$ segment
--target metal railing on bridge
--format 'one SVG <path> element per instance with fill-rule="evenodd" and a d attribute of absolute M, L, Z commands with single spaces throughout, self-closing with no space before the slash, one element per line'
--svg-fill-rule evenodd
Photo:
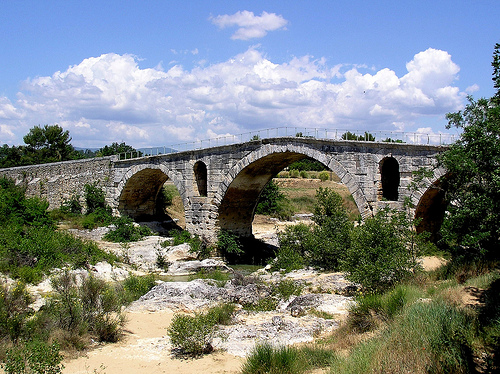
<path fill-rule="evenodd" d="M 272 128 L 247 132 L 235 135 L 227 135 L 214 138 L 174 144 L 166 146 L 141 148 L 135 152 L 120 153 L 119 159 L 126 159 L 176 153 L 187 151 L 204 149 L 258 140 L 268 138 L 295 137 L 302 137 L 329 140 L 365 141 L 386 142 L 435 145 L 448 145 L 453 143 L 458 139 L 459 135 L 441 133 L 437 134 L 433 133 L 432 134 L 391 131 L 360 131 L 317 128 L 281 127 Z"/>

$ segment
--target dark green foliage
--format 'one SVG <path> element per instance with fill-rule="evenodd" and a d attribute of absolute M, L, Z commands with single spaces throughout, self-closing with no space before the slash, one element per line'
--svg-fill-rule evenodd
<path fill-rule="evenodd" d="M 0 271 L 6 272 L 13 276 L 21 279 L 26 282 L 38 282 L 50 269 L 68 264 L 75 267 L 80 267 L 105 259 L 113 261 L 114 257 L 107 254 L 99 249 L 95 244 L 83 242 L 67 233 L 55 231 L 55 226 L 47 211 L 48 203 L 36 198 L 25 198 L 23 190 L 17 187 L 10 181 L 0 177 Z"/>
<path fill-rule="evenodd" d="M 150 291 L 156 284 L 155 275 L 151 274 L 143 276 L 138 276 L 131 274 L 122 283 L 124 291 L 123 302 L 127 304 L 138 299 L 143 295 Z"/>
<path fill-rule="evenodd" d="M 407 234 L 409 229 L 406 221 L 401 221 L 398 214 L 387 209 L 379 211 L 374 217 L 367 218 L 364 223 L 353 229 L 351 244 L 344 256 L 341 267 L 346 271 L 348 280 L 361 284 L 366 291 L 373 292 L 381 292 L 410 277 L 418 267 L 416 259 L 416 249 L 409 245 Z"/>
<path fill-rule="evenodd" d="M 301 224 L 288 227 L 278 235 L 280 245 L 276 255 L 276 259 L 272 264 L 273 269 L 284 269 L 288 271 L 299 268 L 306 265 L 329 270 L 338 270 L 344 253 L 350 246 L 352 225 L 342 204 L 342 198 L 337 193 L 330 189 L 319 188 L 316 195 L 317 202 L 315 206 L 314 221 L 316 226 Z"/>
<path fill-rule="evenodd" d="M 64 357 L 60 353 L 58 343 L 49 344 L 41 341 L 30 341 L 14 347 L 7 351 L 5 362 L 2 366 L 7 374 L 56 374 L 61 373 L 65 366 L 61 363 Z"/>
<path fill-rule="evenodd" d="M 96 153 L 96 157 L 100 157 L 123 154 L 123 158 L 125 158 L 125 153 L 130 153 L 127 156 L 133 155 L 133 157 L 140 157 L 143 153 L 136 150 L 136 149 L 129 145 L 123 142 L 120 143 L 114 142 L 110 145 L 106 145 L 102 148 L 100 148 Z"/>
<path fill-rule="evenodd" d="M 227 230 L 220 230 L 217 235 L 217 248 L 220 252 L 226 256 L 237 256 L 244 253 L 243 249 L 239 239 L 237 235 Z"/>
<path fill-rule="evenodd" d="M 476 101 L 472 97 L 468 98 L 469 102 L 463 111 L 447 114 L 448 128 L 455 127 L 461 130 L 461 138 L 447 150 L 438 156 L 438 164 L 447 169 L 448 173 L 444 179 L 445 195 L 446 200 L 450 202 L 441 231 L 442 239 L 441 244 L 447 246 L 455 257 L 460 257 L 465 261 L 496 258 L 500 257 L 499 239 L 500 235 L 500 78 L 499 56 L 500 52 L 500 44 L 496 43 L 493 57 L 493 75 L 494 87 L 498 90 L 491 99 L 480 99 Z"/>
<path fill-rule="evenodd" d="M 80 195 L 77 194 L 72 196 L 61 204 L 61 211 L 64 213 L 72 214 L 77 215 L 81 214 L 83 208 L 80 202 Z"/>
<path fill-rule="evenodd" d="M 30 129 L 29 133 L 23 137 L 26 146 L 14 146 L 10 148 L 5 144 L 0 150 L 0 167 L 10 167 L 37 164 L 62 161 L 77 159 L 81 157 L 80 153 L 74 150 L 73 146 L 70 144 L 71 138 L 68 130 L 64 131 L 59 125 L 45 125 L 44 127 L 36 126 Z"/>
<path fill-rule="evenodd" d="M 303 159 L 295 162 L 289 165 L 289 169 L 291 170 L 308 171 L 323 171 L 328 170 L 328 168 L 320 162 L 311 158 L 305 158 Z"/>
<path fill-rule="evenodd" d="M 217 333 L 217 324 L 228 324 L 231 320 L 236 308 L 234 304 L 221 304 L 210 309 L 204 313 L 196 313 L 194 316 L 182 314 L 176 314 L 173 319 L 167 331 L 173 347 L 179 355 L 198 356 L 213 351 L 212 342 Z"/>
<path fill-rule="evenodd" d="M 275 295 L 284 300 L 288 300 L 292 295 L 299 296 L 302 292 L 304 288 L 304 285 L 298 282 L 291 280 L 285 280 L 280 281 L 279 283 L 272 286 L 272 294 Z"/>
<path fill-rule="evenodd" d="M 97 186 L 97 182 L 93 184 L 85 184 L 84 189 L 84 196 L 86 204 L 87 210 L 87 214 L 92 213 L 99 209 L 106 209 L 105 194 L 103 190 Z"/>
<path fill-rule="evenodd" d="M 28 319 L 32 316 L 34 312 L 30 305 L 33 301 L 33 299 L 27 291 L 24 283 L 20 282 L 10 286 L 4 283 L 0 283 L 0 339 L 4 340 L 7 339 L 16 344 L 19 338 L 26 335 L 27 331 L 26 327 L 28 323 Z"/>
<path fill-rule="evenodd" d="M 271 215 L 276 213 L 279 211 L 280 205 L 286 198 L 284 194 L 280 190 L 278 185 L 271 179 L 266 185 L 262 191 L 260 195 L 255 212 L 257 214 L 264 214 Z"/>
<path fill-rule="evenodd" d="M 114 242 L 128 242 L 137 241 L 141 239 L 146 236 L 152 235 L 151 230 L 146 226 L 134 225 L 134 221 L 130 217 L 124 216 L 113 218 L 114 228 L 104 235 L 103 239 Z"/>
<path fill-rule="evenodd" d="M 342 139 L 347 140 L 369 141 L 375 141 L 375 137 L 371 134 L 367 132 L 364 133 L 364 135 L 356 135 L 355 133 L 351 133 L 350 131 L 345 132 L 347 133 L 342 134 Z"/>

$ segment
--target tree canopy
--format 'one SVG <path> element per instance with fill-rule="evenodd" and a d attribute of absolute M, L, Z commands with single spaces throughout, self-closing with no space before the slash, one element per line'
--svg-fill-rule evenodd
<path fill-rule="evenodd" d="M 496 43 L 492 62 L 494 87 L 498 90 L 490 100 L 483 98 L 476 100 L 469 96 L 467 105 L 463 110 L 447 114 L 448 128 L 455 127 L 462 130 L 461 138 L 438 157 L 438 164 L 447 169 L 448 173 L 445 180 L 445 195 L 449 205 L 441 230 L 442 239 L 441 243 L 447 246 L 455 256 L 460 257 L 479 259 L 499 257 L 500 219 L 500 44 Z"/>
<path fill-rule="evenodd" d="M 10 147 L 5 143 L 0 149 L 0 167 L 10 167 L 70 160 L 83 157 L 78 153 L 70 143 L 72 139 L 69 134 L 69 131 L 64 129 L 58 125 L 45 125 L 32 127 L 29 132 L 23 138 L 26 145 L 22 146 L 14 146 Z"/>

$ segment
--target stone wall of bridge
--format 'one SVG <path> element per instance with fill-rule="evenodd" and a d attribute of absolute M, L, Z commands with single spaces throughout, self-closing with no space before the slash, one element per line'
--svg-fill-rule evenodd
<path fill-rule="evenodd" d="M 104 157 L 91 159 L 68 161 L 55 163 L 34 165 L 4 169 L 0 169 L 0 176 L 4 176 L 15 181 L 16 185 L 25 187 L 27 196 L 37 196 L 49 201 L 49 209 L 61 207 L 61 203 L 73 196 L 80 195 L 83 204 L 84 185 L 88 183 L 90 184 L 95 183 L 106 192 L 106 197 L 108 204 L 113 204 L 113 191 L 112 178 L 114 171 L 113 167 L 116 156 Z"/>
<path fill-rule="evenodd" d="M 336 141 L 291 137 L 259 140 L 244 143 L 199 150 L 125 160 L 118 160 L 118 156 L 5 169 L 0 169 L 0 175 L 5 175 L 26 186 L 28 195 L 39 196 L 48 200 L 51 208 L 59 207 L 64 200 L 76 194 L 82 195 L 85 183 L 96 183 L 105 191 L 108 204 L 118 213 L 138 217 L 156 215 L 156 198 L 162 186 L 168 179 L 175 185 L 181 196 L 185 211 L 186 229 L 210 240 L 214 240 L 217 230 L 223 228 L 234 231 L 242 235 L 252 235 L 251 223 L 259 194 L 271 178 L 291 163 L 305 157 L 310 157 L 321 162 L 336 174 L 351 193 L 362 216 L 367 217 L 387 205 L 396 208 L 402 208 L 404 199 L 409 196 L 417 206 L 426 189 L 411 195 L 408 187 L 412 180 L 412 173 L 422 167 L 433 167 L 437 153 L 443 151 L 443 147 L 433 146 L 355 141 Z M 384 198 L 382 166 L 387 159 L 397 166 L 397 185 L 392 194 L 398 198 Z M 424 182 L 429 186 L 445 173 L 437 169 L 435 178 Z"/>

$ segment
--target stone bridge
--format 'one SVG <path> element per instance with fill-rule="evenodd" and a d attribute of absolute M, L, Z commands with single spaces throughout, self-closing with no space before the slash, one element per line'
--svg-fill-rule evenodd
<path fill-rule="evenodd" d="M 349 189 L 363 218 L 371 215 L 386 205 L 402 209 L 404 198 L 409 197 L 416 206 L 415 214 L 423 219 L 422 226 L 432 231 L 440 224 L 444 212 L 441 192 L 435 187 L 445 170 L 436 170 L 435 180 L 426 180 L 424 189 L 413 193 L 407 188 L 412 180 L 412 173 L 421 167 L 434 166 L 436 154 L 447 148 L 440 146 L 382 142 L 331 140 L 300 137 L 283 137 L 257 140 L 236 144 L 191 151 L 122 160 L 117 156 L 4 169 L 0 169 L 0 175 L 4 175 L 27 187 L 27 194 L 47 199 L 51 208 L 59 207 L 64 200 L 76 194 L 82 195 L 85 183 L 97 183 L 105 191 L 107 203 L 111 206 L 116 214 L 125 214 L 135 218 L 156 215 L 156 199 L 163 184 L 169 180 L 177 187 L 184 205 L 186 229 L 212 241 L 218 229 L 227 229 L 244 236 L 252 236 L 252 222 L 257 201 L 264 186 L 279 172 L 295 161 L 308 157 L 320 161 L 339 177 L 342 183 Z"/>

